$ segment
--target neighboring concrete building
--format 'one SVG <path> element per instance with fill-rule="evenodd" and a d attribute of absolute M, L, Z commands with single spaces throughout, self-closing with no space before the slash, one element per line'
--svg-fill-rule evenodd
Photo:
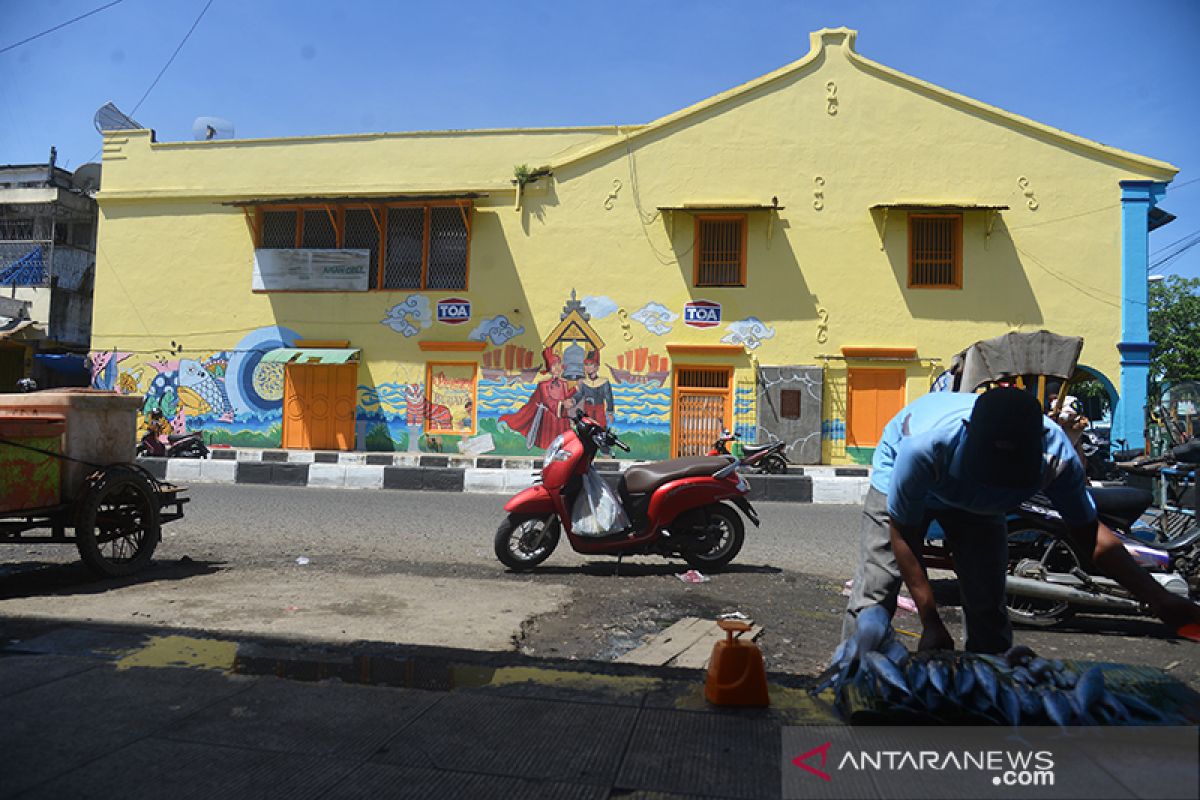
<path fill-rule="evenodd" d="M 703 450 L 723 425 L 787 436 L 794 461 L 865 462 L 891 412 L 927 390 L 955 352 L 977 340 L 1013 330 L 1050 329 L 1087 338 L 1082 362 L 1140 415 L 1144 385 L 1146 233 L 1154 205 L 1177 170 L 1169 164 L 1091 142 L 903 75 L 857 54 L 853 30 L 812 33 L 810 53 L 791 65 L 644 126 L 429 132 L 157 143 L 151 130 L 106 133 L 100 236 L 106 267 L 97 286 L 94 384 L 144 395 L 183 426 L 206 428 L 217 442 L 291 447 L 437 450 L 523 454 L 542 449 L 580 405 L 614 423 L 642 459 Z"/>
<path fill-rule="evenodd" d="M 95 264 L 97 205 L 92 195 L 99 183 L 99 165 L 88 165 L 73 174 L 56 166 L 54 149 L 47 164 L 0 166 L 0 392 L 14 391 L 17 379 L 32 376 L 42 388 L 88 384 L 85 360 L 91 337 L 92 289 Z"/>

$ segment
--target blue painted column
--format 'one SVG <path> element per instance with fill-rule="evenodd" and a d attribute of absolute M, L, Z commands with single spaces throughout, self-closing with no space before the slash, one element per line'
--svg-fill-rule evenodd
<path fill-rule="evenodd" d="M 1150 352 L 1153 346 L 1149 339 L 1148 316 L 1148 213 L 1165 193 L 1166 183 L 1144 180 L 1120 181 L 1122 208 L 1122 316 L 1121 339 L 1117 346 L 1121 354 L 1120 399 L 1114 412 L 1112 438 L 1115 446 L 1134 448 L 1146 446 L 1145 423 Z"/>

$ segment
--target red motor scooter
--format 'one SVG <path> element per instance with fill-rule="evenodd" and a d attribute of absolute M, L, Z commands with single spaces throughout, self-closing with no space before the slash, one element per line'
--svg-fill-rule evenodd
<path fill-rule="evenodd" d="M 598 451 L 614 447 L 629 452 L 614 432 L 577 411 L 572 429 L 555 439 L 545 453 L 540 482 L 516 495 L 504 507 L 508 515 L 495 534 L 495 552 L 499 560 L 514 571 L 528 570 L 545 561 L 556 548 L 563 528 L 574 551 L 584 554 L 609 555 L 657 554 L 666 557 L 681 557 L 695 568 L 714 571 L 728 564 L 738 554 L 745 537 L 743 522 L 731 503 L 758 527 L 759 517 L 746 498 L 750 486 L 736 470 L 741 462 L 729 456 L 719 457 L 695 456 L 630 467 L 621 475 L 616 499 L 621 527 L 616 531 L 585 532 L 573 516 L 586 485 L 604 485 L 592 465 Z"/>
<path fill-rule="evenodd" d="M 760 473 L 775 474 L 787 474 L 789 461 L 784 453 L 787 443 L 781 440 L 763 444 L 743 445 L 743 453 L 742 464 Z M 737 433 L 722 428 L 721 436 L 714 443 L 708 452 L 709 456 L 729 455 L 729 443 L 739 440 Z"/>

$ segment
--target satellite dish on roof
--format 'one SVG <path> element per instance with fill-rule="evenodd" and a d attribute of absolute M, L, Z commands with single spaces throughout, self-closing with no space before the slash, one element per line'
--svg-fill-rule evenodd
<path fill-rule="evenodd" d="M 83 192 L 88 194 L 92 194 L 100 188 L 101 166 L 99 163 L 88 163 L 77 168 L 73 174 L 73 182 L 78 189 Z"/>
<path fill-rule="evenodd" d="M 196 118 L 193 124 L 193 138 L 198 141 L 217 139 L 231 139 L 236 137 L 233 123 L 222 118 L 207 116 L 201 116 Z"/>
<path fill-rule="evenodd" d="M 122 112 L 110 101 L 99 108 L 94 116 L 94 124 L 98 132 L 118 130 L 140 130 L 144 127 Z"/>

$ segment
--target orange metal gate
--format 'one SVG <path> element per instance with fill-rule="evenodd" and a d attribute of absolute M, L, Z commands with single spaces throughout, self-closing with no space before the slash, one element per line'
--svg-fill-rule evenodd
<path fill-rule="evenodd" d="M 282 444 L 283 448 L 306 449 L 351 450 L 355 447 L 355 414 L 357 383 L 357 362 L 338 365 L 310 365 L 288 364 L 285 369 L 285 381 Z"/>
<path fill-rule="evenodd" d="M 720 435 L 722 428 L 730 426 L 732 371 L 731 367 L 675 367 L 674 376 L 672 427 L 672 456 L 677 457 L 705 454 Z"/>

